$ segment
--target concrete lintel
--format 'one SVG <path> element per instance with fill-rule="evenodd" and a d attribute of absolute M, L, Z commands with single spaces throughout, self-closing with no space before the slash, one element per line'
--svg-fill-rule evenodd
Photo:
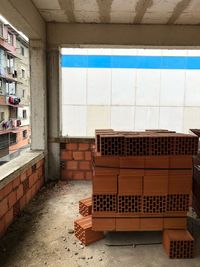
<path fill-rule="evenodd" d="M 179 25 L 133 25 L 111 24 L 78 24 L 56 23 L 47 23 L 47 40 L 48 48 L 71 46 L 91 45 L 104 46 L 121 46 L 160 47 L 189 47 L 200 46 L 200 25 L 193 26 Z"/>
<path fill-rule="evenodd" d="M 45 40 L 37 39 L 30 39 L 30 41 L 29 42 L 31 47 L 36 49 L 39 48 L 37 49 L 42 49 L 46 51 L 46 41 Z"/>
<path fill-rule="evenodd" d="M 0 9 L 1 15 L 5 17 L 11 24 L 19 30 L 21 31 L 25 34 L 30 38 L 36 38 L 44 40 L 46 39 L 46 26 L 45 22 L 36 8 L 33 4 L 31 0 L 0 0 Z"/>

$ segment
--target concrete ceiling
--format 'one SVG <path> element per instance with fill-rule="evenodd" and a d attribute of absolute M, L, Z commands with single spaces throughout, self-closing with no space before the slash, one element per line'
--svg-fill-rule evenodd
<path fill-rule="evenodd" d="M 200 0 L 31 0 L 38 9 L 45 21 L 50 22 L 82 23 L 109 23 L 132 24 L 200 24 Z"/>

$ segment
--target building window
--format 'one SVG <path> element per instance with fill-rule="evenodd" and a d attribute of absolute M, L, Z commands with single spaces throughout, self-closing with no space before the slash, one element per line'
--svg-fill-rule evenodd
<path fill-rule="evenodd" d="M 9 74 L 13 74 L 14 70 L 14 58 L 12 56 L 8 55 L 7 56 L 7 64 L 8 72 Z"/>
<path fill-rule="evenodd" d="M 27 130 L 24 130 L 23 133 L 23 137 L 25 140 L 28 136 Z"/>
<path fill-rule="evenodd" d="M 3 24 L 4 23 L 0 22 L 0 36 L 3 37 Z"/>
<path fill-rule="evenodd" d="M 13 34 L 12 34 L 8 32 L 8 43 L 11 45 L 13 45 Z"/>
<path fill-rule="evenodd" d="M 16 93 L 16 83 L 14 82 L 6 82 L 6 93 L 9 95 L 15 95 Z"/>
<path fill-rule="evenodd" d="M 27 117 L 27 111 L 25 110 L 23 110 L 23 119 L 26 119 Z"/>
<path fill-rule="evenodd" d="M 2 122 L 5 118 L 5 113 L 4 112 L 0 112 L 0 122 Z"/>
<path fill-rule="evenodd" d="M 22 78 L 25 79 L 25 71 L 26 70 L 22 69 L 21 68 Z"/>
<path fill-rule="evenodd" d="M 25 95 L 25 90 L 22 90 L 22 96 L 24 99 Z"/>
<path fill-rule="evenodd" d="M 10 133 L 10 145 L 16 144 L 17 142 L 17 134 L 15 133 Z"/>
<path fill-rule="evenodd" d="M 22 46 L 20 47 L 21 51 L 21 55 L 24 56 L 25 54 L 24 46 L 23 48 Z"/>
<path fill-rule="evenodd" d="M 0 136 L 0 150 L 3 149 L 10 147 L 9 146 L 9 134 L 3 134 L 1 135 Z"/>

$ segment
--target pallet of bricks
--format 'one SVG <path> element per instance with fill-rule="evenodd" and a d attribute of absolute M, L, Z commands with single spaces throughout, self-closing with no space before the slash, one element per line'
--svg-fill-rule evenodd
<path fill-rule="evenodd" d="M 148 130 L 144 132 L 116 132 L 112 130 L 96 130 L 96 139 L 95 150 L 93 154 L 93 163 L 94 167 L 93 178 L 92 213 L 89 217 L 91 222 L 90 229 L 93 233 L 100 233 L 106 231 L 163 231 L 163 245 L 170 258 L 189 258 L 193 257 L 194 243 L 194 239 L 187 230 L 187 214 L 189 207 L 189 200 L 192 188 L 192 155 L 197 154 L 198 140 L 198 136 L 192 135 L 180 134 L 164 130 Z"/>
<path fill-rule="evenodd" d="M 193 191 L 192 197 L 193 197 L 192 201 L 193 203 L 193 207 L 198 217 L 200 217 L 200 142 L 199 145 L 198 154 L 193 157 L 193 186 L 192 193 Z M 191 131 L 199 137 L 200 137 L 200 129 L 191 129 Z"/>

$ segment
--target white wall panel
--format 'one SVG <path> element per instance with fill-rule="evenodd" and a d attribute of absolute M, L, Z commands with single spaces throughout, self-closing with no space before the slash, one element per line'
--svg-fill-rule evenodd
<path fill-rule="evenodd" d="M 183 107 L 160 107 L 160 113 L 159 124 L 159 128 L 163 129 L 167 129 L 174 130 L 180 132 L 184 131 L 183 130 Z"/>
<path fill-rule="evenodd" d="M 157 106 L 159 105 L 159 101 L 160 81 L 160 70 L 148 69 L 139 69 L 137 72 L 136 92 L 136 105 L 142 105 Z"/>
<path fill-rule="evenodd" d="M 134 105 L 135 103 L 135 95 L 136 77 L 136 70 L 134 69 L 112 69 L 112 105 Z"/>
<path fill-rule="evenodd" d="M 95 129 L 109 128 L 110 130 L 110 106 L 88 106 L 87 109 L 87 135 L 90 136 L 94 136 L 95 134 Z"/>
<path fill-rule="evenodd" d="M 121 107 L 116 106 L 112 106 L 111 109 L 111 128 L 118 130 L 133 130 L 134 128 L 134 107 L 130 107 L 124 106 L 125 107 L 119 106 Z"/>
<path fill-rule="evenodd" d="M 155 129 L 156 129 L 160 126 L 158 125 L 159 121 L 159 107 L 146 107 L 142 106 L 144 107 L 136 107 L 135 110 L 135 130 Z"/>
<path fill-rule="evenodd" d="M 86 98 L 87 78 L 87 69 L 83 68 L 63 68 L 62 73 L 62 90 L 63 100 L 63 104 L 71 104 L 69 105 L 78 104 L 86 104 Z"/>
<path fill-rule="evenodd" d="M 63 114 L 62 118 L 62 122 L 63 136 L 85 136 L 86 134 L 86 122 L 87 124 L 86 117 L 86 111 L 87 107 L 85 106 L 71 106 L 63 105 L 63 111 L 62 109 Z"/>
<path fill-rule="evenodd" d="M 184 132 L 189 132 L 189 129 L 200 129 L 200 107 L 196 108 L 197 107 L 185 107 L 184 110 L 184 123 L 183 128 Z"/>
<path fill-rule="evenodd" d="M 109 69 L 89 68 L 91 69 L 88 69 L 87 91 L 87 104 L 90 105 L 110 105 L 111 101 L 111 71 L 110 67 Z"/>
<path fill-rule="evenodd" d="M 185 83 L 185 71 L 183 70 L 161 70 L 161 79 L 160 102 L 160 106 L 183 106 L 184 104 Z"/>
<path fill-rule="evenodd" d="M 188 106 L 200 106 L 200 71 L 198 70 L 187 70 L 186 73 L 186 86 L 185 101 L 185 105 Z"/>

